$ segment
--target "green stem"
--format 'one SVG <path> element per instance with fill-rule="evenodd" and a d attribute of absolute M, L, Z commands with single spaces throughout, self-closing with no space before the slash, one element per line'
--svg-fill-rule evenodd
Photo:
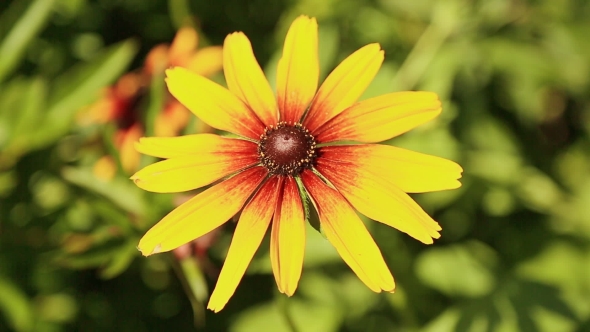
<path fill-rule="evenodd" d="M 446 40 L 454 30 L 453 25 L 446 24 L 442 24 L 436 20 L 436 14 L 435 19 L 424 31 L 398 70 L 393 80 L 393 85 L 394 91 L 401 91 L 410 90 L 415 87 L 417 83 L 424 73 Z"/>
<path fill-rule="evenodd" d="M 282 295 L 279 295 L 278 304 L 280 313 L 282 314 L 291 332 L 298 332 L 298 329 L 289 310 L 288 305 L 288 297 Z"/>

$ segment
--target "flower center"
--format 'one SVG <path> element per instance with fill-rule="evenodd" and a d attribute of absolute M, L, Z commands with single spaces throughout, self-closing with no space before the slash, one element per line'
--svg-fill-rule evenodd
<path fill-rule="evenodd" d="M 271 174 L 276 175 L 298 175 L 303 169 L 311 167 L 316 156 L 316 143 L 314 137 L 299 122 L 292 125 L 285 122 L 280 122 L 276 127 L 272 126 L 266 128 L 260 139 L 258 146 L 258 151 L 262 165 L 268 169 Z"/>

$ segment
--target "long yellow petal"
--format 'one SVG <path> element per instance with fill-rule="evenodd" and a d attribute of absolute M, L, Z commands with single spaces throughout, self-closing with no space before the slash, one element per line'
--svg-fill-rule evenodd
<path fill-rule="evenodd" d="M 292 24 L 287 34 L 284 46 L 282 58 L 279 60 L 277 70 L 277 96 L 281 121 L 294 122 L 299 121 L 315 94 L 317 88 L 319 77 L 318 38 L 318 29 L 316 19 L 305 16 L 299 16 Z"/>
<path fill-rule="evenodd" d="M 238 212 L 242 207 L 247 199 L 267 175 L 267 171 L 262 167 L 255 167 L 245 171 L 200 193 L 171 212 L 149 230 L 142 238 L 139 243 L 138 248 L 144 256 L 172 250 L 209 232 L 223 224 Z"/>
<path fill-rule="evenodd" d="M 262 187 L 249 203 L 245 207 L 241 215 L 234 233 L 230 247 L 216 285 L 208 304 L 208 309 L 218 312 L 223 309 L 235 291 L 247 268 L 264 237 L 272 218 L 282 184 L 282 177 L 271 177 Z"/>
<path fill-rule="evenodd" d="M 327 238 L 334 246 L 343 259 L 366 285 L 372 290 L 376 292 L 386 291 L 393 292 L 395 288 L 394 279 L 385 262 L 379 249 L 364 225 L 360 219 L 342 195 L 322 182 L 317 176 L 307 169 L 302 174 L 302 179 L 306 189 L 314 200 L 317 208 L 322 228 Z"/>
<path fill-rule="evenodd" d="M 276 125 L 278 116 L 277 107 L 277 103 L 272 90 L 260 66 L 254 56 L 250 42 L 246 36 L 241 32 L 237 32 L 227 36 L 224 43 L 223 60 L 224 71 L 227 84 L 229 89 L 252 109 L 266 126 Z"/>
<path fill-rule="evenodd" d="M 353 53 L 338 65 L 330 74 L 322 84 L 310 107 L 309 111 L 305 119 L 304 124 L 308 130 L 313 131 L 326 122 L 343 111 L 345 109 L 353 105 L 364 92 L 377 73 L 384 59 L 384 55 L 379 44 L 369 44 Z"/>
<path fill-rule="evenodd" d="M 271 260 L 275 277 L 279 290 L 289 296 L 293 295 L 297 287 L 301 274 L 303 263 L 305 243 L 305 219 L 303 207 L 296 183 L 293 177 L 285 177 L 284 188 L 276 209 L 273 221 L 271 235 Z"/>
<path fill-rule="evenodd" d="M 362 101 L 347 109 L 319 128 L 313 133 L 318 141 L 322 143 L 343 140 L 352 140 L 369 143 L 383 141 L 399 135 L 435 118 L 441 111 L 441 104 L 436 94 L 431 92 L 396 92 Z"/>
<path fill-rule="evenodd" d="M 388 145 L 367 144 L 365 145 L 352 145 L 330 146 L 321 148 L 320 152 L 322 159 L 343 168 L 351 168 L 356 167 L 371 170 L 377 177 L 390 180 L 395 186 L 408 193 L 419 193 L 459 188 L 461 184 L 458 180 L 461 176 L 462 168 L 455 162 L 442 158 L 424 154 Z"/>
<path fill-rule="evenodd" d="M 169 90 L 173 96 L 204 122 L 214 128 L 227 131 L 236 134 L 253 139 L 258 139 L 264 128 L 263 124 L 247 105 L 232 93 L 225 88 L 200 75 L 194 73 L 184 68 L 176 67 L 175 68 L 166 70 L 166 80 Z"/>
<path fill-rule="evenodd" d="M 196 189 L 209 184 L 223 177 L 256 164 L 260 161 L 257 156 L 248 154 L 220 153 L 210 153 L 197 156 L 189 156 L 173 158 L 152 164 L 135 173 L 131 178 L 138 187 L 148 191 L 162 193 L 168 193 L 181 192 Z"/>
<path fill-rule="evenodd" d="M 225 154 L 229 153 L 242 154 L 248 154 L 257 155 L 257 145 L 249 141 L 239 139 L 223 137 L 213 134 L 196 134 L 174 137 L 142 137 L 135 145 L 136 150 L 144 154 L 161 158 L 171 158 L 187 156 L 199 156 L 205 154 L 213 154 L 218 153 Z"/>
<path fill-rule="evenodd" d="M 440 226 L 427 214 L 422 209 L 415 201 L 385 178 L 378 177 L 373 174 L 370 167 L 360 167 L 353 165 L 342 168 L 340 164 L 320 159 L 317 166 L 318 171 L 328 179 L 349 202 L 357 210 L 368 217 L 397 229 L 411 236 L 424 243 L 429 244 L 433 243 L 432 238 L 439 238 Z"/>

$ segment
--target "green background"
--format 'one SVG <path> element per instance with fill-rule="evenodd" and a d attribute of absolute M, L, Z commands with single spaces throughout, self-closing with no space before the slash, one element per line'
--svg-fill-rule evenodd
<path fill-rule="evenodd" d="M 288 0 L 199 0 L 17 0 L 0 2 L 0 330 L 13 331 L 377 331 L 590 331 L 590 2 L 583 0 Z M 346 56 L 367 43 L 379 42 L 385 51 L 385 63 L 363 98 L 400 90 L 428 90 L 437 92 L 443 102 L 443 114 L 437 119 L 387 143 L 459 161 L 465 171 L 460 190 L 412 196 L 443 226 L 442 237 L 427 247 L 394 229 L 366 220 L 398 284 L 396 294 L 374 294 L 361 283 L 321 235 L 309 228 L 303 277 L 292 299 L 278 293 L 270 268 L 267 240 L 263 244 L 234 296 L 218 315 L 203 309 L 231 239 L 232 224 L 226 225 L 198 270 L 196 261 L 177 262 L 169 253 L 144 259 L 135 248 L 143 232 L 172 208 L 174 195 L 141 192 L 121 171 L 112 182 L 99 182 L 90 171 L 93 164 L 104 153 L 118 156 L 110 139 L 115 125 L 80 127 L 74 119 L 78 111 L 97 99 L 102 88 L 115 82 L 124 72 L 141 67 L 148 51 L 157 44 L 171 42 L 178 27 L 189 24 L 201 32 L 201 45 L 221 45 L 226 34 L 243 30 L 252 42 L 254 51 L 272 83 L 287 27 L 300 14 L 318 17 L 322 79 Z M 157 81 L 143 109 L 148 120 L 164 94 L 161 81 Z M 223 83 L 222 74 L 213 78 Z"/>

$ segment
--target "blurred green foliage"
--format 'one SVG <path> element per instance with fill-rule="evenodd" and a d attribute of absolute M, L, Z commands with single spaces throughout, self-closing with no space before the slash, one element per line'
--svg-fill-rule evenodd
<path fill-rule="evenodd" d="M 590 69 L 590 2 L 581 0 L 414 0 L 307 0 L 201 1 L 179 0 L 17 0 L 0 2 L 0 330 L 17 331 L 148 331 L 155 330 L 258 331 L 468 331 L 590 331 Z M 398 287 L 396 294 L 374 294 L 355 277 L 324 238 L 310 228 L 303 276 L 296 295 L 288 299 L 276 291 L 268 257 L 268 243 L 264 243 L 228 307 L 217 315 L 203 309 L 231 240 L 231 225 L 224 228 L 206 254 L 198 260 L 176 260 L 172 254 L 142 258 L 135 247 L 144 231 L 174 207 L 178 196 L 141 192 L 120 169 L 110 182 L 97 179 L 91 168 L 105 153 L 118 158 L 111 139 L 115 124 L 82 127 L 74 120 L 79 111 L 99 97 L 101 89 L 115 82 L 124 72 L 140 67 L 148 51 L 158 43 L 170 43 L 177 28 L 189 24 L 201 31 L 201 44 L 221 45 L 226 34 L 240 29 L 249 35 L 258 58 L 272 84 L 285 33 L 293 18 L 302 13 L 318 18 L 320 26 L 320 59 L 323 78 L 346 56 L 366 43 L 379 42 L 387 54 L 384 65 L 363 98 L 397 90 L 430 90 L 439 93 L 445 109 L 440 118 L 388 143 L 455 160 L 466 169 L 461 190 L 413 196 L 443 227 L 442 238 L 429 247 L 381 224 L 367 222 L 396 278 Z M 148 133 L 165 94 L 162 81 L 155 78 L 144 109 Z"/>

